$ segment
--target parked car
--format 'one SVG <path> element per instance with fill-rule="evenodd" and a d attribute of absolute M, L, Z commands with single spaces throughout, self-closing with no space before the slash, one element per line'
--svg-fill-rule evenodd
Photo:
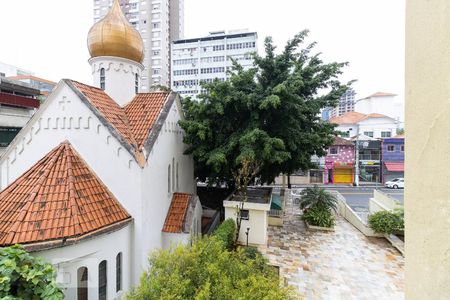
<path fill-rule="evenodd" d="M 394 179 L 385 183 L 385 187 L 390 188 L 396 189 L 400 188 L 404 188 L 404 178 L 396 178 Z"/>

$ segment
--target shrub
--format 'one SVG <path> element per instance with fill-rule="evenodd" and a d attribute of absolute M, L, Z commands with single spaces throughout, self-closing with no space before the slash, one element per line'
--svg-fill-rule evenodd
<path fill-rule="evenodd" d="M 300 208 L 305 211 L 306 210 L 313 207 L 320 207 L 324 210 L 332 210 L 337 211 L 337 199 L 335 196 L 324 189 L 314 185 L 314 187 L 310 187 L 305 189 L 301 191 L 300 196 L 301 196 L 300 201 Z"/>
<path fill-rule="evenodd" d="M 150 269 L 141 276 L 140 285 L 128 295 L 126 299 L 195 299 L 199 300 L 214 299 L 246 299 L 253 300 L 268 299 L 279 300 L 298 299 L 292 288 L 281 287 L 276 272 L 266 262 L 262 255 L 256 255 L 255 259 L 249 259 L 243 249 L 239 248 L 235 251 L 229 251 L 224 248 L 222 242 L 213 236 L 197 239 L 191 247 L 181 246 L 171 250 L 159 250 L 151 254 L 149 260 Z"/>
<path fill-rule="evenodd" d="M 403 218 L 401 214 L 387 211 L 379 211 L 369 216 L 368 222 L 370 227 L 374 232 L 384 234 L 392 234 L 396 232 L 404 230 L 404 222 Z"/>
<path fill-rule="evenodd" d="M 325 227 L 329 228 L 333 227 L 335 223 L 335 219 L 333 213 L 332 215 L 331 209 L 327 209 L 320 206 L 314 206 L 310 208 L 303 214 L 303 220 L 304 220 L 310 224 L 316 226 Z"/>
<path fill-rule="evenodd" d="M 223 243 L 224 247 L 230 250 L 234 248 L 235 237 L 236 233 L 236 225 L 234 220 L 232 219 L 227 219 L 216 229 L 213 235 L 216 237 Z"/>
<path fill-rule="evenodd" d="M 56 276 L 55 270 L 51 264 L 44 262 L 42 258 L 32 256 L 19 245 L 8 247 L 0 249 L 0 299 L 45 299 L 58 300 L 64 298 L 62 290 L 57 284 L 55 280 Z"/>

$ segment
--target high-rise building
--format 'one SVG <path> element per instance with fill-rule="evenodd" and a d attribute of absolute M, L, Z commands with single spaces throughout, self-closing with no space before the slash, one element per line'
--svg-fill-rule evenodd
<path fill-rule="evenodd" d="M 215 79 L 224 81 L 230 76 L 227 72 L 232 66 L 232 59 L 236 60 L 245 69 L 250 68 L 253 64 L 253 59 L 250 53 L 257 52 L 257 32 L 239 31 L 230 31 L 226 34 L 225 31 L 212 32 L 205 37 L 179 40 L 172 42 L 172 79 L 171 86 L 173 90 L 178 92 L 183 96 L 188 96 L 195 97 L 205 91 L 201 89 L 201 82 L 211 83 Z"/>
<path fill-rule="evenodd" d="M 339 104 L 335 107 L 330 110 L 329 113 L 329 117 L 332 118 L 338 117 L 344 115 L 345 113 L 355 111 L 355 97 L 356 93 L 354 90 L 350 88 L 343 94 L 339 100 Z"/>
<path fill-rule="evenodd" d="M 183 38 L 184 26 L 184 0 L 120 0 L 121 8 L 129 22 L 138 30 L 144 43 L 144 57 L 143 64 L 145 68 L 141 77 L 141 91 L 145 92 L 149 90 L 151 86 L 156 85 L 170 86 L 170 42 Z M 112 0 L 94 0 L 94 22 L 96 23 L 105 16 L 112 4 Z"/>

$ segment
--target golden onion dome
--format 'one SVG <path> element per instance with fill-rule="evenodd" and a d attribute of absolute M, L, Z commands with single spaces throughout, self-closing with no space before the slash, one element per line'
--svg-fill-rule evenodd
<path fill-rule="evenodd" d="M 139 33 L 127 20 L 122 11 L 118 0 L 114 0 L 112 7 L 106 16 L 101 20 L 92 26 L 88 34 L 88 47 L 91 57 L 92 58 L 100 56 L 111 56 L 129 59 L 137 62 L 142 63 L 144 56 L 144 47 L 142 39 Z"/>

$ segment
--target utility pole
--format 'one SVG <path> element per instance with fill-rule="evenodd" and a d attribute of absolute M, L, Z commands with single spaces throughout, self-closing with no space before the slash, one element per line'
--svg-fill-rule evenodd
<path fill-rule="evenodd" d="M 359 187 L 359 124 L 356 124 L 357 128 L 356 133 L 355 156 L 355 186 Z"/>

